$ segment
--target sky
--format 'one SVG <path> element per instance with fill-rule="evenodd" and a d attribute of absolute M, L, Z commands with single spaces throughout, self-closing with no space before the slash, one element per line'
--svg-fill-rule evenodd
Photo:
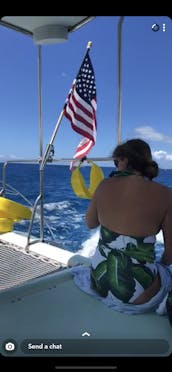
<path fill-rule="evenodd" d="M 172 20 L 165 16 L 124 16 L 122 35 L 122 123 L 121 141 L 133 138 L 141 138 L 148 142 L 151 147 L 154 160 L 156 160 L 161 168 L 172 168 L 172 50 L 171 46 L 172 34 Z M 68 35 L 68 40 L 64 43 L 42 46 L 42 105 L 43 127 L 43 145 L 44 151 L 51 138 L 59 116 L 62 110 L 73 80 L 76 76 L 86 51 L 87 42 L 91 40 L 93 44 L 90 53 L 95 74 L 97 91 L 97 137 L 95 145 L 91 150 L 88 157 L 109 157 L 117 143 L 117 34 L 118 16 L 98 16 L 80 29 Z M 0 70 L 0 126 L 1 130 L 0 153 L 0 161 L 20 159 L 37 159 L 39 155 L 38 96 L 37 69 L 37 47 L 31 38 L 19 33 L 0 26 L 0 43 L 1 47 Z M 81 136 L 73 131 L 69 122 L 64 116 L 54 141 L 55 158 L 72 158 Z M 155 24 L 159 24 L 159 30 L 155 31 L 151 28 Z"/>

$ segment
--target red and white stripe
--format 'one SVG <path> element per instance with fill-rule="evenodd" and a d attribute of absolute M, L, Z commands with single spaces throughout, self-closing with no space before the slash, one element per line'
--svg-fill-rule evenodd
<path fill-rule="evenodd" d="M 96 99 L 93 99 L 90 104 L 83 100 L 76 91 L 75 86 L 74 86 L 72 91 L 70 92 L 68 100 L 65 107 L 64 112 L 65 116 L 70 120 L 72 128 L 78 133 L 84 137 L 80 142 L 77 148 L 75 153 L 74 158 L 80 159 L 87 155 L 90 150 L 95 143 L 96 139 L 97 124 L 96 123 L 96 110 L 97 106 Z M 70 168 L 73 169 L 73 163 Z"/>

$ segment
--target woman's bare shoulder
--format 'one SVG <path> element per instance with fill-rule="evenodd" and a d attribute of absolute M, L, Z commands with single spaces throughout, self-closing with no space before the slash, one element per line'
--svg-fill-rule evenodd
<path fill-rule="evenodd" d="M 94 198 L 99 196 L 101 194 L 102 196 L 102 193 L 107 192 L 107 189 L 109 184 L 110 178 L 106 178 L 102 180 L 97 187 L 94 194 Z"/>
<path fill-rule="evenodd" d="M 96 194 L 100 192 L 98 191 L 101 191 L 103 188 L 104 190 L 104 188 L 107 184 L 108 183 L 108 179 L 103 179 L 99 184 L 97 188 L 96 189 L 96 193 L 95 191 Z"/>
<path fill-rule="evenodd" d="M 97 190 L 101 190 L 105 188 L 112 183 L 115 183 L 116 179 L 115 181 L 115 177 L 111 178 L 106 178 L 102 180 L 99 184 L 97 188 Z"/>
<path fill-rule="evenodd" d="M 172 199 L 172 188 L 171 188 L 156 181 L 151 181 L 143 179 L 139 177 L 138 182 L 137 181 L 137 180 L 133 178 L 132 187 L 132 189 L 136 189 L 137 190 L 142 184 L 142 186 L 145 191 L 145 193 L 155 193 L 155 195 L 159 195 L 160 198 L 163 198 L 167 200 L 167 201 L 171 201 Z M 121 189 L 121 177 L 111 177 L 105 179 L 101 181 L 96 190 L 96 194 L 97 194 L 109 191 L 112 189 L 115 190 L 116 187 Z"/>
<path fill-rule="evenodd" d="M 171 203 L 172 203 L 172 188 L 169 187 L 160 183 L 153 181 L 151 181 L 152 193 L 153 191 L 154 195 L 159 195 L 159 199 L 160 198 L 164 200 L 165 203 L 165 200 L 168 204 Z"/>

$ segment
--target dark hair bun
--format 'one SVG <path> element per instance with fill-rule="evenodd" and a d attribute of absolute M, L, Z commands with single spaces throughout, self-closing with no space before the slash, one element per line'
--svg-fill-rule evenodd
<path fill-rule="evenodd" d="M 158 164 L 154 161 L 150 161 L 146 166 L 143 172 L 144 176 L 145 176 L 149 179 L 151 180 L 156 177 L 158 176 L 159 170 Z"/>

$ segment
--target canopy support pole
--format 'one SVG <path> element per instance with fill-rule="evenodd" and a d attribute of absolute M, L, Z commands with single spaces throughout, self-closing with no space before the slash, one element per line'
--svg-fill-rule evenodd
<path fill-rule="evenodd" d="M 122 58 L 122 28 L 124 17 L 122 16 L 120 16 L 120 18 L 118 22 L 117 41 L 117 84 L 117 143 L 118 145 L 121 141 L 121 133 L 122 119 L 121 121 L 122 113 L 122 84 L 121 86 L 122 80 L 122 62 L 121 64 Z"/>
<path fill-rule="evenodd" d="M 43 136 L 42 117 L 42 54 L 41 45 L 38 45 L 38 101 L 39 129 L 39 158 L 42 159 L 43 153 Z M 44 197 L 43 199 L 44 191 L 44 174 L 40 166 L 40 198 L 39 196 L 40 204 L 40 241 L 44 241 L 44 214 L 43 210 L 44 206 Z"/>

